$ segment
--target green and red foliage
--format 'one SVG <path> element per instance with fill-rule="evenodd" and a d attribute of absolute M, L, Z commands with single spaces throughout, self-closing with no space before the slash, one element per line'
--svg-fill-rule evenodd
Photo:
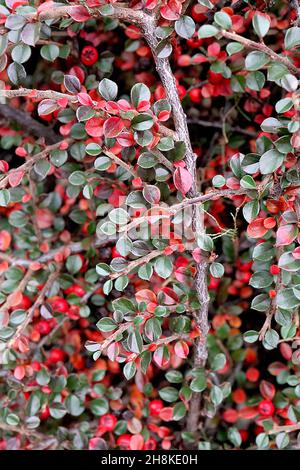
<path fill-rule="evenodd" d="M 300 300 L 300 173 L 298 159 L 300 148 L 300 106 L 298 89 L 300 73 L 300 11 L 297 0 L 271 2 L 237 0 L 220 3 L 214 0 L 135 0 L 121 4 L 111 0 L 63 1 L 0 0 L 0 358 L 0 449 L 14 449 L 232 449 L 293 448 L 297 443 L 300 420 L 299 312 Z"/>

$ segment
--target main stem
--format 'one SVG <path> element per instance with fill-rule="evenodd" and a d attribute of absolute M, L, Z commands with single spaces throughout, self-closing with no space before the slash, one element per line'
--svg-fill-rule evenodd
<path fill-rule="evenodd" d="M 184 112 L 177 90 L 175 78 L 168 59 L 158 57 L 156 50 L 158 43 L 155 33 L 156 25 L 155 17 L 147 15 L 142 25 L 143 34 L 152 52 L 158 74 L 164 87 L 168 100 L 172 108 L 173 119 L 178 139 L 184 142 L 186 149 L 185 157 L 186 167 L 193 176 L 193 183 L 188 195 L 189 199 L 197 196 L 196 160 L 192 147 L 187 122 L 187 118 Z M 195 343 L 194 354 L 194 367 L 204 367 L 206 363 L 208 354 L 206 342 L 209 329 L 208 316 L 209 297 L 207 285 L 207 275 L 208 263 L 205 258 L 197 264 L 197 270 L 195 280 L 195 288 L 200 305 L 199 309 L 195 314 L 195 318 L 200 334 Z M 201 399 L 200 393 L 194 392 L 190 402 L 190 407 L 187 419 L 186 427 L 188 431 L 193 432 L 197 430 L 199 422 Z M 202 218 L 198 206 L 193 206 L 192 223 L 194 233 L 200 233 L 203 229 Z"/>

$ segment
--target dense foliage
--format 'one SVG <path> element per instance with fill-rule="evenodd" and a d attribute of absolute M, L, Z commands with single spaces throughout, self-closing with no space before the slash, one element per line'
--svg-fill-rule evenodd
<path fill-rule="evenodd" d="M 299 318 L 300 294 L 300 166 L 300 104 L 298 91 L 300 72 L 300 8 L 297 0 L 288 1 L 142 0 L 120 3 L 110 0 L 64 1 L 0 0 L 0 402 L 0 449 L 225 449 L 296 448 L 300 423 L 300 337 Z"/>

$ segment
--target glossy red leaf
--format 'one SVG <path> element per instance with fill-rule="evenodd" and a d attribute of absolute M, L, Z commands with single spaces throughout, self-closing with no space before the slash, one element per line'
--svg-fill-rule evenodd
<path fill-rule="evenodd" d="M 87 9 L 82 5 L 83 6 L 70 6 L 72 7 L 68 8 L 68 12 L 72 19 L 77 22 L 82 22 L 86 21 L 90 19 L 90 15 Z"/>
<path fill-rule="evenodd" d="M 175 0 L 169 0 L 169 1 L 166 6 L 162 7 L 160 10 L 161 16 L 166 19 L 171 21 L 180 19 L 180 14 L 182 9 L 182 5 L 179 1 Z"/>
<path fill-rule="evenodd" d="M 191 187 L 193 182 L 193 178 L 190 172 L 185 168 L 181 167 L 177 167 L 173 174 L 174 184 L 177 189 L 182 192 L 183 196 L 184 195 L 189 191 Z"/>
<path fill-rule="evenodd" d="M 276 392 L 276 388 L 275 387 L 271 382 L 264 380 L 262 380 L 259 386 L 260 392 L 263 398 L 271 400 L 274 398 Z"/>
<path fill-rule="evenodd" d="M 103 129 L 105 137 L 110 138 L 114 138 L 118 136 L 122 131 L 124 128 L 124 123 L 122 119 L 118 117 L 110 117 L 104 124 Z"/>
<path fill-rule="evenodd" d="M 170 358 L 169 350 L 167 346 L 160 346 L 160 347 L 156 349 L 153 355 L 153 359 L 156 365 L 161 368 L 166 366 L 169 364 Z"/>
<path fill-rule="evenodd" d="M 172 420 L 173 418 L 173 408 L 171 407 L 163 407 L 159 413 L 159 416 L 163 421 L 168 422 Z"/>
<path fill-rule="evenodd" d="M 179 357 L 183 359 L 184 359 L 188 356 L 189 352 L 189 347 L 185 341 L 177 341 L 174 347 L 175 354 Z"/>
<path fill-rule="evenodd" d="M 140 434 L 136 434 L 132 436 L 130 440 L 130 449 L 133 450 L 142 450 L 144 445 L 144 439 L 142 435 Z"/>
<path fill-rule="evenodd" d="M 276 246 L 284 246 L 288 245 L 294 241 L 298 234 L 298 229 L 296 225 L 290 224 L 286 224 L 288 225 L 283 225 L 278 228 L 276 235 Z"/>
<path fill-rule="evenodd" d="M 262 218 L 257 218 L 259 219 L 254 219 L 248 226 L 247 230 L 247 234 L 252 238 L 260 238 L 264 236 L 268 231 L 268 230 L 264 225 L 264 219 Z"/>
<path fill-rule="evenodd" d="M 137 292 L 136 291 L 135 297 L 137 302 L 153 302 L 155 303 L 157 301 L 156 296 L 154 292 L 148 289 L 143 289 Z"/>
<path fill-rule="evenodd" d="M 11 187 L 15 187 L 19 185 L 22 180 L 23 176 L 24 176 L 25 172 L 21 170 L 14 170 L 13 172 L 9 174 L 8 179 L 9 183 Z"/>
<path fill-rule="evenodd" d="M 103 134 L 103 125 L 104 121 L 100 118 L 96 117 L 94 117 L 90 119 L 85 123 L 85 129 L 88 135 L 92 137 L 101 137 Z"/>
<path fill-rule="evenodd" d="M 91 97 L 86 93 L 78 93 L 77 96 L 77 100 L 78 98 L 79 103 L 85 106 L 91 106 L 93 105 L 93 101 Z"/>

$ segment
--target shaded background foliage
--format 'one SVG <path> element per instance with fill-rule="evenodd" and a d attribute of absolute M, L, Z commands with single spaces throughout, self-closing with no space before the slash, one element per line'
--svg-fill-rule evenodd
<path fill-rule="evenodd" d="M 300 386 L 299 381 L 299 210 L 298 189 L 299 115 L 298 91 L 300 30 L 298 2 L 210 2 L 152 1 L 125 3 L 95 1 L 62 3 L 0 0 L 1 133 L 0 178 L 0 358 L 0 417 L 1 449 L 167 449 L 298 448 Z M 171 235 L 148 237 L 130 231 L 131 224 L 142 223 L 150 207 L 168 214 L 161 227 L 170 229 Z M 185 213 L 183 236 L 175 237 L 180 210 L 193 205 L 194 212 Z M 170 60 L 175 82 L 167 75 Z M 188 123 L 188 134 L 181 119 Z"/>

